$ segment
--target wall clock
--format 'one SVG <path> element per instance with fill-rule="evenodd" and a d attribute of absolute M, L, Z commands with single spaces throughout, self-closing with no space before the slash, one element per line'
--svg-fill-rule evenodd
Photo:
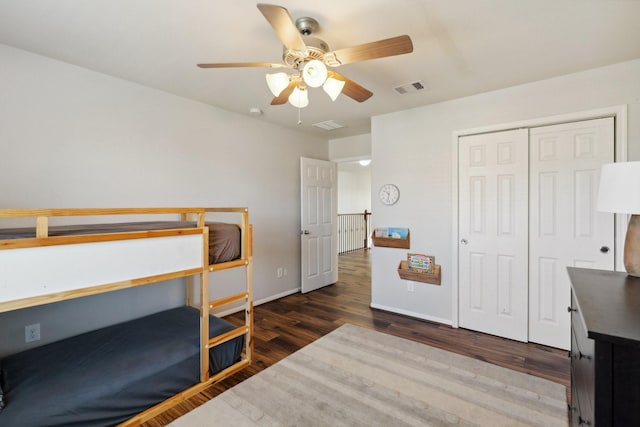
<path fill-rule="evenodd" d="M 379 193 L 379 197 L 381 202 L 386 205 L 393 205 L 398 201 L 400 193 L 398 187 L 393 184 L 385 184 L 380 188 Z"/>

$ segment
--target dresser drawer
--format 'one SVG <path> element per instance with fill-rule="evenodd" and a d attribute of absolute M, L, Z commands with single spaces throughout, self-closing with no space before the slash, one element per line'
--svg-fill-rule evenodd
<path fill-rule="evenodd" d="M 584 328 L 584 324 L 580 316 L 580 312 L 573 305 L 572 317 L 571 321 L 572 327 L 572 334 L 575 336 L 577 348 L 580 354 L 578 355 L 579 359 L 590 358 L 588 359 L 593 359 L 595 345 L 593 340 L 588 337 Z"/>
<path fill-rule="evenodd" d="M 592 421 L 594 417 L 595 383 L 594 384 L 595 370 L 593 360 L 585 356 L 579 349 L 576 340 L 576 333 L 572 328 L 571 359 L 571 391 L 572 395 L 571 414 L 572 426 L 582 426 L 589 422 L 593 425 Z"/>
<path fill-rule="evenodd" d="M 595 346 L 594 341 L 588 338 L 584 326 L 582 319 L 573 295 L 572 296 L 571 340 L 571 373 L 572 407 L 571 413 L 572 425 L 578 426 L 585 425 L 593 425 L 594 415 L 595 391 L 595 359 L 594 361 Z"/>

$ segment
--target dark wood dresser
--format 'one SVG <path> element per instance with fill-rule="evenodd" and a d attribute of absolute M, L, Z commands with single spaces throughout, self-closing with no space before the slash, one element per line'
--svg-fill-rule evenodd
<path fill-rule="evenodd" d="M 572 285 L 571 314 L 572 325 L 571 362 L 571 426 L 640 426 L 640 278 L 631 277 L 624 273 L 568 267 L 568 271 Z"/>

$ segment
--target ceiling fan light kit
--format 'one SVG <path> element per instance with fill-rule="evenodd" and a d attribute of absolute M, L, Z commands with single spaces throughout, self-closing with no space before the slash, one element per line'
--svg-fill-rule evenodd
<path fill-rule="evenodd" d="M 332 52 L 324 41 L 310 36 L 319 26 L 314 18 L 303 17 L 294 22 L 286 8 L 280 6 L 258 3 L 257 7 L 272 27 L 284 45 L 283 64 L 263 62 L 197 64 L 201 68 L 259 67 L 272 68 L 289 68 L 296 71 L 290 74 L 283 72 L 266 75 L 267 84 L 274 97 L 270 105 L 280 105 L 288 102 L 299 109 L 308 106 L 308 87 L 322 88 L 334 102 L 341 93 L 359 102 L 364 102 L 372 96 L 372 92 L 333 70 L 326 68 L 357 62 L 409 53 L 414 50 L 410 37 L 405 35 L 337 50 Z"/>
<path fill-rule="evenodd" d="M 316 88 L 322 86 L 325 82 L 327 78 L 327 69 L 325 65 L 318 60 L 311 60 L 304 65 L 302 73 L 303 79 L 308 86 Z"/>
<path fill-rule="evenodd" d="M 324 91 L 328 94 L 332 101 L 335 101 L 342 91 L 344 87 L 345 83 L 344 81 L 338 80 L 332 77 L 329 77 L 322 86 Z"/>
<path fill-rule="evenodd" d="M 295 87 L 295 88 L 289 97 L 288 100 L 290 104 L 299 109 L 308 106 L 309 102 L 308 96 L 308 92 L 305 86 L 300 85 Z"/>
<path fill-rule="evenodd" d="M 266 78 L 267 84 L 270 90 L 276 97 L 280 95 L 284 89 L 286 89 L 290 82 L 290 78 L 287 74 L 283 72 L 271 74 L 266 74 Z"/>

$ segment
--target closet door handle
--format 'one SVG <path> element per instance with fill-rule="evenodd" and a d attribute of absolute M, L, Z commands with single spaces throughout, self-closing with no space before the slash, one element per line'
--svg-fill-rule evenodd
<path fill-rule="evenodd" d="M 461 244 L 466 245 L 468 244 L 468 240 L 466 239 L 461 239 Z"/>
<path fill-rule="evenodd" d="M 602 246 L 600 249 L 600 252 L 605 254 L 609 252 L 610 248 L 606 246 Z"/>

